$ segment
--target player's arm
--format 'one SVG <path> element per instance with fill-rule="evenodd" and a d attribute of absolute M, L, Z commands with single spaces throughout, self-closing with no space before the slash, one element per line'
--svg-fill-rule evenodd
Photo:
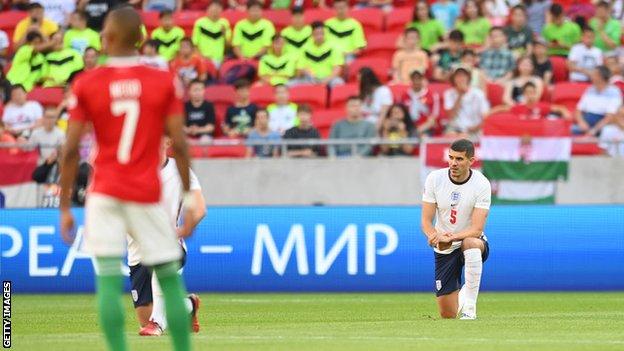
<path fill-rule="evenodd" d="M 70 211 L 71 203 L 72 189 L 77 175 L 79 163 L 79 146 L 85 123 L 84 121 L 70 119 L 68 123 L 68 128 L 66 134 L 66 139 L 62 154 L 60 165 L 61 172 L 59 181 L 61 190 L 60 197 L 61 223 L 61 233 L 63 238 L 68 244 L 72 244 L 74 237 L 70 234 L 74 226 L 74 221 Z"/>
<path fill-rule="evenodd" d="M 480 238 L 483 232 L 488 214 L 490 209 L 474 208 L 473 212 L 471 216 L 471 223 L 470 227 L 465 230 L 458 233 L 454 233 L 450 235 L 449 241 L 460 241 L 464 239 L 469 237 Z"/>
<path fill-rule="evenodd" d="M 432 245 L 437 236 L 437 232 L 433 225 L 433 221 L 436 211 L 436 203 L 432 203 L 423 201 L 422 203 L 421 222 L 421 227 L 423 232 L 426 236 L 430 245 Z"/>
<path fill-rule="evenodd" d="M 191 191 L 191 196 L 193 197 L 195 206 L 193 209 L 189 210 L 190 214 L 190 222 L 188 228 L 190 228 L 190 232 L 186 233 L 184 231 L 184 227 L 178 228 L 178 235 L 181 237 L 185 237 L 189 236 L 196 227 L 206 215 L 206 207 L 205 200 L 202 193 L 202 189 L 196 189 Z"/>

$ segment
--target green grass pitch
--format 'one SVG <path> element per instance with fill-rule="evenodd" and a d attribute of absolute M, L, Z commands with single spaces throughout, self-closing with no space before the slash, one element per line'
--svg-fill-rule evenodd
<path fill-rule="evenodd" d="M 194 350 L 341 350 L 505 350 L 555 350 L 624 350 L 624 292 L 605 293 L 485 293 L 479 296 L 478 321 L 441 320 L 437 317 L 435 300 L 432 294 L 202 294 L 201 332 L 193 336 Z M 94 297 L 90 295 L 13 295 L 13 349 L 29 351 L 105 350 L 96 319 Z M 126 330 L 131 349 L 153 351 L 170 350 L 169 337 L 153 338 L 139 338 L 129 296 L 124 294 L 126 310 Z"/>

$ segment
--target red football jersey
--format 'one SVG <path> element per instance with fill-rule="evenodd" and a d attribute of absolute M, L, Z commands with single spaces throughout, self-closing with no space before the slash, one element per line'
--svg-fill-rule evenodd
<path fill-rule="evenodd" d="M 159 173 L 160 147 L 165 128 L 165 119 L 170 116 L 182 116 L 182 90 L 172 73 L 142 65 L 137 58 L 124 58 L 122 59 L 109 59 L 109 64 L 81 74 L 74 83 L 72 89 L 73 96 L 70 100 L 70 119 L 92 123 L 95 135 L 97 151 L 93 165 L 94 171 L 90 191 L 111 196 L 121 200 L 144 203 L 158 203 L 160 198 L 160 182 Z"/>
<path fill-rule="evenodd" d="M 510 112 L 515 115 L 519 116 L 523 118 L 534 119 L 546 118 L 551 112 L 551 107 L 550 103 L 544 102 L 539 102 L 534 105 L 530 106 L 525 104 L 517 104 L 511 107 Z"/>

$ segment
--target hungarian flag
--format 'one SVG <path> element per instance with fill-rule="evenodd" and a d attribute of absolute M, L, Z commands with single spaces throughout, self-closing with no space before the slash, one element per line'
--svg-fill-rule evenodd
<path fill-rule="evenodd" d="M 0 207 L 32 207 L 36 206 L 37 192 L 36 184 L 32 181 L 32 174 L 37 165 L 37 161 L 39 156 L 38 151 L 22 151 L 15 149 L 0 148 Z"/>
<path fill-rule="evenodd" d="M 494 203 L 534 203 L 551 204 L 555 202 L 556 184 L 557 180 L 566 180 L 568 176 L 568 168 L 571 155 L 572 142 L 569 122 L 562 120 L 541 119 L 533 120 L 520 119 L 515 116 L 501 116 L 488 119 L 485 121 L 481 146 L 482 169 L 487 178 L 492 182 L 493 195 L 492 199 Z"/>

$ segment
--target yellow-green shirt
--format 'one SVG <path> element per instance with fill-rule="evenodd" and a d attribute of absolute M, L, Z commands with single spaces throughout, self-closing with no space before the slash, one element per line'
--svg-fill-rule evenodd
<path fill-rule="evenodd" d="M 361 24 L 356 20 L 352 18 L 348 18 L 343 20 L 334 17 L 325 21 L 326 34 L 330 40 L 336 42 L 342 52 L 348 54 L 365 47 L 367 43 L 364 34 Z"/>
<path fill-rule="evenodd" d="M 298 30 L 290 25 L 282 30 L 281 35 L 285 40 L 286 43 L 284 49 L 286 53 L 292 53 L 301 54 L 303 47 L 307 42 L 311 36 L 312 32 L 311 26 L 307 25 Z"/>
<path fill-rule="evenodd" d="M 49 53 L 45 57 L 47 64 L 43 74 L 44 87 L 57 87 L 64 86 L 73 73 L 80 71 L 84 68 L 84 64 L 82 56 L 75 50 L 69 48 L 65 48 L 61 50 Z"/>
<path fill-rule="evenodd" d="M 491 22 L 487 19 L 482 17 L 475 20 L 468 21 L 460 20 L 457 21 L 456 28 L 463 33 L 464 37 L 464 43 L 468 45 L 483 45 L 485 42 L 489 33 L 491 26 Z"/>
<path fill-rule="evenodd" d="M 270 82 L 272 85 L 285 84 L 287 81 L 295 76 L 296 64 L 296 58 L 294 54 L 282 54 L 280 57 L 273 54 L 267 54 L 262 57 L 259 63 L 258 74 L 260 77 L 265 76 L 271 76 Z"/>
<path fill-rule="evenodd" d="M 33 46 L 26 44 L 19 48 L 14 56 L 11 67 L 7 75 L 7 79 L 13 84 L 19 84 L 23 85 L 26 91 L 30 91 L 43 75 L 43 73 L 46 69 L 46 61 L 43 54 L 35 52 Z"/>
<path fill-rule="evenodd" d="M 159 55 L 166 59 L 167 61 L 171 61 L 177 54 L 180 46 L 180 42 L 185 36 L 184 30 L 180 27 L 175 26 L 168 31 L 166 31 L 163 27 L 159 27 L 154 30 L 151 35 L 151 38 L 159 42 L 159 47 L 158 51 Z"/>
<path fill-rule="evenodd" d="M 244 19 L 236 24 L 232 41 L 232 45 L 235 47 L 240 47 L 241 52 L 243 57 L 248 58 L 252 58 L 258 54 L 262 49 L 271 45 L 273 37 L 275 33 L 275 29 L 272 23 L 265 19 L 261 19 L 255 23 L 251 23 L 248 19 Z"/>
<path fill-rule="evenodd" d="M 344 55 L 340 49 L 330 40 L 325 40 L 325 42 L 319 46 L 311 39 L 304 47 L 301 55 L 297 63 L 297 69 L 309 69 L 317 79 L 325 79 L 331 75 L 335 67 L 340 66 L 344 64 Z"/>
<path fill-rule="evenodd" d="M 82 55 L 88 47 L 92 47 L 99 51 L 101 50 L 100 35 L 96 32 L 89 28 L 83 30 L 71 29 L 66 32 L 64 36 L 64 46 L 75 50 Z"/>
<path fill-rule="evenodd" d="M 566 48 L 552 48 L 548 49 L 548 55 L 554 55 L 567 56 L 571 47 L 580 41 L 582 32 L 578 24 L 568 20 L 566 20 L 559 26 L 554 23 L 550 23 L 545 26 L 542 31 L 543 36 L 546 41 L 551 42 L 556 41 L 568 47 Z"/>
<path fill-rule="evenodd" d="M 209 58 L 214 61 L 219 62 L 223 61 L 226 46 L 231 37 L 231 32 L 230 25 L 227 19 L 221 18 L 215 22 L 207 17 L 202 17 L 195 22 L 193 30 L 192 39 L 193 43 L 198 49 L 202 56 Z"/>

